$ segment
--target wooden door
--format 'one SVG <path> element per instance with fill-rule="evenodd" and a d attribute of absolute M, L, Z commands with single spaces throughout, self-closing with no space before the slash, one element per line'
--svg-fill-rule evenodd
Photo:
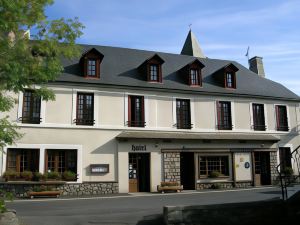
<path fill-rule="evenodd" d="M 136 154 L 129 154 L 129 192 L 137 192 L 139 191 L 138 172 L 138 155 Z"/>
<path fill-rule="evenodd" d="M 271 183 L 270 164 L 270 153 L 268 152 L 256 152 L 254 153 L 255 163 L 255 184 L 258 185 L 270 185 Z"/>

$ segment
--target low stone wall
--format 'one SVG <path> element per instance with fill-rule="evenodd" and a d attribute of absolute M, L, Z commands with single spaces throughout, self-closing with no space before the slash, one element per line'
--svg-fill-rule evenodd
<path fill-rule="evenodd" d="M 219 182 L 200 183 L 197 183 L 196 188 L 197 190 L 210 189 L 223 189 L 240 188 L 248 188 L 253 186 L 251 181 L 247 182 L 227 182 L 229 181 L 224 182 L 221 181 Z"/>
<path fill-rule="evenodd" d="M 59 190 L 61 191 L 63 196 L 74 196 L 95 195 L 110 194 L 119 193 L 119 188 L 117 182 L 94 182 L 76 183 L 54 182 L 5 182 L 0 184 L 0 189 L 10 192 L 17 198 L 27 197 L 27 192 L 32 191 L 37 188 L 43 185 L 49 188 Z"/>

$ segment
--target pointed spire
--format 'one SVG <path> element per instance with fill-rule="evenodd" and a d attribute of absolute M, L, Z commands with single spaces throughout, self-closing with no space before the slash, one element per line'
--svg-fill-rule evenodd
<path fill-rule="evenodd" d="M 181 52 L 182 55 L 188 55 L 197 57 L 202 58 L 206 58 L 206 57 L 201 49 L 196 37 L 192 31 L 191 32 L 191 28 L 188 34 Z"/>

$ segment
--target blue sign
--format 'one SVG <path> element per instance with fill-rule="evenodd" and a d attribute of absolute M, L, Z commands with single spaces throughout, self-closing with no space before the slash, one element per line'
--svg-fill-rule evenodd
<path fill-rule="evenodd" d="M 249 162 L 245 162 L 244 166 L 246 169 L 250 168 L 250 163 Z"/>

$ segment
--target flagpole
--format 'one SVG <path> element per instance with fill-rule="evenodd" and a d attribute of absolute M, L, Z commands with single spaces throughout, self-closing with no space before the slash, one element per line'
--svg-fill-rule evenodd
<path fill-rule="evenodd" d="M 250 67 L 249 58 L 249 51 L 250 47 L 248 45 L 247 51 L 245 55 L 247 57 L 248 63 L 249 68 Z"/>

